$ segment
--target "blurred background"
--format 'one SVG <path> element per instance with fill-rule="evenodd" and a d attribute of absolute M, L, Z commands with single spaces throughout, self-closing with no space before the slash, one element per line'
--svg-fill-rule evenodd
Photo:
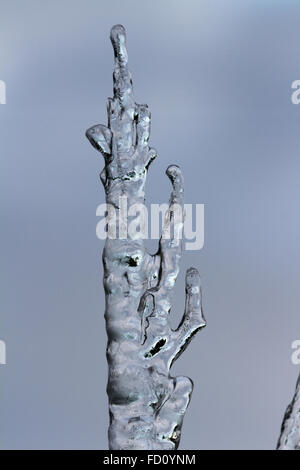
<path fill-rule="evenodd" d="M 208 324 L 173 367 L 173 374 L 191 376 L 196 387 L 184 423 L 180 449 L 274 449 L 285 409 L 293 394 L 299 368 L 291 363 L 291 343 L 300 337 L 300 257 L 299 242 L 300 106 L 291 104 L 291 83 L 300 78 L 299 39 L 300 2 L 294 0 L 162 0 L 78 0 L 28 1 L 1 0 L 0 35 L 0 78 L 7 86 L 6 105 L 0 105 L 0 147 L 1 279 L 0 338 L 7 343 L 7 364 L 0 367 L 0 445 L 2 449 L 106 449 L 108 418 L 106 388 L 107 373 L 101 253 L 104 243 L 96 238 L 96 206 L 104 201 L 104 192 L 98 177 L 104 161 L 85 139 L 85 130 L 92 125 L 106 122 L 106 98 L 112 95 L 113 54 L 109 38 L 110 27 L 119 22 L 126 27 L 130 63 L 137 102 L 148 104 L 152 112 L 151 144 L 160 153 L 148 174 L 147 203 L 168 202 L 170 186 L 164 170 L 171 162 L 180 165 L 185 175 L 186 203 L 205 203 L 205 245 L 201 251 L 185 251 L 173 308 L 174 327 L 184 311 L 184 271 L 193 264 L 202 275 L 204 309 Z"/>

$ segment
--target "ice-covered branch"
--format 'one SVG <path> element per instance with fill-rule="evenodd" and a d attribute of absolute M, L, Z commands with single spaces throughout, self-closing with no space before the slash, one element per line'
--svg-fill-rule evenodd
<path fill-rule="evenodd" d="M 171 329 L 170 316 L 172 295 L 178 273 L 182 249 L 183 205 L 184 190 L 182 173 L 176 165 L 167 168 L 167 174 L 172 184 L 172 192 L 158 251 L 155 255 L 150 255 L 146 250 L 142 236 L 133 238 L 129 232 L 126 237 L 113 239 L 108 237 L 106 241 L 103 256 L 106 303 L 105 317 L 108 337 L 107 354 L 109 373 L 107 389 L 110 415 L 109 438 L 110 449 L 174 449 L 178 447 L 183 418 L 190 399 L 193 386 L 189 377 L 170 377 L 170 367 L 185 348 L 198 330 L 206 325 L 202 314 L 200 278 L 196 268 L 189 268 L 186 277 L 186 306 L 182 321 L 176 331 Z M 128 68 L 125 28 L 117 24 L 111 31 L 111 37 L 115 58 L 113 97 L 107 100 L 108 124 L 92 126 L 86 134 L 90 142 L 104 157 L 104 168 L 100 176 L 105 189 L 107 203 L 114 206 L 117 217 L 120 212 L 120 198 L 127 197 L 128 209 L 139 203 L 144 203 L 146 177 L 151 163 L 156 156 L 156 151 L 149 146 L 151 116 L 147 105 L 135 104 L 131 75 Z"/>
<path fill-rule="evenodd" d="M 281 434 L 278 443 L 277 450 L 300 450 L 300 374 L 297 382 L 295 394 L 292 401 L 287 408 L 282 425 Z"/>

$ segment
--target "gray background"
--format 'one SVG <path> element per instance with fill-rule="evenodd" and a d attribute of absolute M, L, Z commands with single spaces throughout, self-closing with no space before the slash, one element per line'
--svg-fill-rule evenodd
<path fill-rule="evenodd" d="M 0 105 L 1 191 L 1 304 L 0 337 L 7 343 L 7 365 L 0 367 L 0 448 L 45 449 L 105 449 L 107 422 L 104 304 L 101 258 L 103 243 L 96 238 L 96 206 L 105 200 L 98 175 L 104 163 L 85 138 L 85 129 L 97 123 L 106 123 L 105 100 L 111 95 L 113 58 L 108 34 L 112 24 L 123 23 L 128 33 L 128 44 L 137 102 L 148 103 L 152 112 L 152 144 L 160 153 L 148 176 L 148 202 L 167 202 L 170 189 L 164 170 L 170 163 L 180 164 L 185 174 L 187 203 L 205 203 L 205 248 L 199 252 L 185 252 L 174 304 L 174 324 L 184 309 L 184 269 L 194 264 L 202 274 L 207 328 L 200 333 L 174 367 L 174 373 L 192 376 L 196 389 L 185 419 L 181 449 L 251 449 L 275 448 L 283 413 L 292 395 L 299 368 L 291 364 L 291 342 L 300 338 L 300 262 L 299 237 L 300 107 L 291 104 L 291 82 L 300 78 L 299 40 L 300 2 L 284 0 L 206 0 L 165 1 L 118 0 L 0 1 L 0 78 L 7 84 L 7 105 Z"/>

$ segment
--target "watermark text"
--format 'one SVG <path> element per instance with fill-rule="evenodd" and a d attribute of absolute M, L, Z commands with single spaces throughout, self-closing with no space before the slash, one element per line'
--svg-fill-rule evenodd
<path fill-rule="evenodd" d="M 299 365 L 300 363 L 300 340 L 294 340 L 291 346 L 294 351 L 292 354 L 291 359 L 292 363 L 295 365 Z"/>
<path fill-rule="evenodd" d="M 5 365 L 6 363 L 6 345 L 4 341 L 2 340 L 0 340 L 0 365 Z"/>
<path fill-rule="evenodd" d="M 129 206 L 127 196 L 120 196 L 117 205 L 107 203 L 101 204 L 97 207 L 96 216 L 101 218 L 96 227 L 96 235 L 100 240 L 111 239 L 127 239 L 136 240 L 141 239 L 162 240 L 171 240 L 175 242 L 184 239 L 186 250 L 201 250 L 204 245 L 204 204 L 184 204 L 183 206 L 174 203 L 170 206 L 167 204 L 151 204 L 150 210 L 142 203 L 136 203 Z"/>
<path fill-rule="evenodd" d="M 6 83 L 2 80 L 0 80 L 0 104 L 6 104 Z"/>

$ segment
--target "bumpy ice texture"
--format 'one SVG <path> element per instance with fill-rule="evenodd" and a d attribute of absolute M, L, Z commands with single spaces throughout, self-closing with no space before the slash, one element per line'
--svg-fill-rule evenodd
<path fill-rule="evenodd" d="M 205 326 L 201 303 L 200 273 L 193 267 L 186 272 L 186 304 L 182 320 L 176 330 L 171 328 L 170 317 L 172 293 L 178 273 L 182 249 L 182 243 L 177 230 L 171 230 L 171 238 L 161 236 L 158 252 L 153 256 L 146 251 L 142 237 L 129 235 L 124 239 L 107 238 L 103 254 L 104 274 L 104 285 L 106 296 L 105 318 L 108 338 L 107 353 L 109 372 L 107 391 L 109 399 L 110 424 L 109 429 L 109 447 L 114 450 L 177 449 L 179 442 L 183 418 L 191 397 L 193 385 L 188 377 L 171 377 L 170 372 L 171 365 L 181 354 L 197 331 Z M 137 104 L 134 99 L 131 75 L 129 71 L 125 28 L 119 24 L 111 29 L 111 39 L 114 51 L 115 63 L 113 78 L 114 96 L 107 101 L 108 125 L 97 125 L 90 128 L 86 134 L 91 144 L 104 156 L 105 166 L 100 176 L 105 189 L 107 203 L 112 205 L 118 213 L 120 196 L 127 196 L 128 209 L 135 204 L 144 203 L 146 177 L 151 163 L 156 156 L 156 151 L 148 146 L 151 116 L 147 105 Z M 173 204 L 183 205 L 184 190 L 182 172 L 174 164 L 165 171 L 173 186 L 164 231 L 175 227 Z"/>
<path fill-rule="evenodd" d="M 295 394 L 292 401 L 287 408 L 282 425 L 281 434 L 278 442 L 277 449 L 280 450 L 300 450 L 300 376 L 299 376 L 296 388 Z"/>

